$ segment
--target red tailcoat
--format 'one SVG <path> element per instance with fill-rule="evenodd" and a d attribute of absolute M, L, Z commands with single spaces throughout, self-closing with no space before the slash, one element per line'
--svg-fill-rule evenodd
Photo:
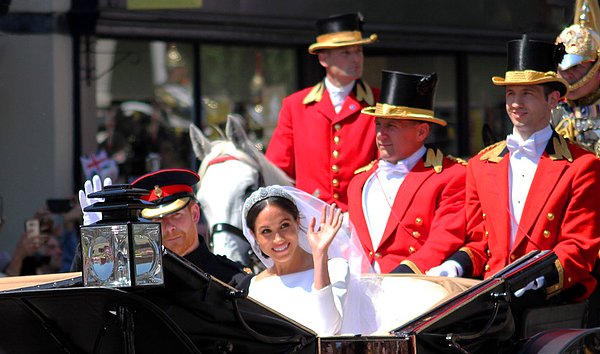
<path fill-rule="evenodd" d="M 340 112 L 336 114 L 329 95 L 322 82 L 313 87 L 294 93 L 283 100 L 278 123 L 266 152 L 266 157 L 296 181 L 296 187 L 316 196 L 330 204 L 334 202 L 343 210 L 347 210 L 347 188 L 355 170 L 376 159 L 378 154 L 375 142 L 375 126 L 373 117 L 360 113 L 361 109 L 374 103 L 378 98 L 379 92 L 358 80 L 355 88 L 346 99 Z"/>
<path fill-rule="evenodd" d="M 545 290 L 550 294 L 578 283 L 585 286 L 585 294 L 579 294 L 581 299 L 587 297 L 595 287 L 596 281 L 590 274 L 597 258 L 600 246 L 600 160 L 591 153 L 565 141 L 555 133 L 549 142 L 538 164 L 525 204 L 513 247 L 509 250 L 510 234 L 509 154 L 504 141 L 484 150 L 470 160 L 467 172 L 467 186 L 466 201 L 467 229 L 470 242 L 462 249 L 470 256 L 473 268 L 473 276 L 489 277 L 520 257 L 533 250 L 553 250 L 559 259 L 556 265 L 559 283 Z"/>
<path fill-rule="evenodd" d="M 444 157 L 442 161 L 442 170 L 438 174 L 426 161 L 427 153 L 406 176 L 398 191 L 382 238 L 378 247 L 374 249 L 372 244 L 365 217 L 362 200 L 363 191 L 366 181 L 377 170 L 377 163 L 365 173 L 356 174 L 349 187 L 349 215 L 365 252 L 372 264 L 376 259 L 383 273 L 388 273 L 401 264 L 406 264 L 417 274 L 422 273 L 439 264 L 460 248 L 465 243 L 465 215 L 464 211 L 465 193 L 465 177 L 466 169 L 464 165 Z M 381 208 L 389 208 L 387 204 Z"/>

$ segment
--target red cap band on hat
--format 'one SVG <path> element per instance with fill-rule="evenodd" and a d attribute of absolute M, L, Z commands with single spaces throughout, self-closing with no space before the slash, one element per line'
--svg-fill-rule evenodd
<path fill-rule="evenodd" d="M 159 186 L 151 191 L 149 195 L 146 200 L 151 202 L 152 201 L 172 195 L 180 193 L 193 193 L 193 190 L 191 186 L 183 184 L 178 184 L 180 185 Z"/>

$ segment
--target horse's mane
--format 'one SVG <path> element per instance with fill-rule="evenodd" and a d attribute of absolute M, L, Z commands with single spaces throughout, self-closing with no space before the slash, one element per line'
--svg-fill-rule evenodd
<path fill-rule="evenodd" d="M 237 148 L 230 140 L 216 140 L 211 142 L 211 150 L 202 161 L 198 173 L 200 177 L 200 183 L 202 183 L 202 177 L 205 173 L 211 161 L 218 157 L 229 155 L 247 164 L 261 172 L 266 185 L 271 185 L 276 184 L 293 186 L 293 180 L 287 176 L 284 172 L 271 162 L 261 153 L 256 150 L 247 152 Z"/>

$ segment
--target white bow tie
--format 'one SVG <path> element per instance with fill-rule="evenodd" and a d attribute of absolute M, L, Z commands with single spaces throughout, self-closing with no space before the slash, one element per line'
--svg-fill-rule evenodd
<path fill-rule="evenodd" d="M 519 139 L 512 134 L 507 136 L 506 143 L 507 143 L 507 147 L 511 154 L 516 154 L 514 153 L 520 152 L 525 155 L 532 157 L 538 157 L 535 141 L 534 139 L 528 139 L 524 142 Z"/>
<path fill-rule="evenodd" d="M 395 177 L 403 177 L 409 173 L 409 169 L 404 162 L 400 161 L 395 164 L 390 163 L 385 161 L 380 161 L 378 168 L 378 171 L 382 174 L 388 179 Z"/>

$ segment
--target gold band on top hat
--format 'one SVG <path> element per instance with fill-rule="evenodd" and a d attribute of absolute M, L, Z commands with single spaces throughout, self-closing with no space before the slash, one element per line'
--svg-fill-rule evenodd
<path fill-rule="evenodd" d="M 523 71 L 507 71 L 505 77 L 505 81 L 518 82 L 524 82 L 535 81 L 547 78 L 557 78 L 557 73 L 553 71 L 543 72 L 536 71 L 532 70 L 525 70 Z"/>
<path fill-rule="evenodd" d="M 403 106 L 396 106 L 383 103 L 377 103 L 375 107 L 374 115 L 382 115 L 409 116 L 413 116 L 432 117 L 434 113 L 432 110 L 422 109 Z"/>
<path fill-rule="evenodd" d="M 511 85 L 532 85 L 550 83 L 558 83 L 563 85 L 565 89 L 561 97 L 564 97 L 568 91 L 569 86 L 567 82 L 553 71 L 542 72 L 533 70 L 524 70 L 520 71 L 507 71 L 504 78 L 497 76 L 492 77 L 492 82 L 496 85 L 504 86 Z"/>
<path fill-rule="evenodd" d="M 309 46 L 308 52 L 315 55 L 318 50 L 342 47 L 344 46 L 359 45 L 369 44 L 377 40 L 377 34 L 371 34 L 368 38 L 363 38 L 361 31 L 343 31 L 339 32 L 328 33 L 320 35 L 316 38 L 316 42 Z"/>
<path fill-rule="evenodd" d="M 359 41 L 363 39 L 361 31 L 344 31 L 342 32 L 328 33 L 320 35 L 316 38 L 317 43 L 332 42 L 344 42 Z"/>
<path fill-rule="evenodd" d="M 384 103 L 377 103 L 375 106 L 367 107 L 361 110 L 362 113 L 377 117 L 382 117 L 417 120 L 433 123 L 443 126 L 447 125 L 446 121 L 440 118 L 434 117 L 434 112 L 431 110 L 402 106 L 391 105 Z"/>

